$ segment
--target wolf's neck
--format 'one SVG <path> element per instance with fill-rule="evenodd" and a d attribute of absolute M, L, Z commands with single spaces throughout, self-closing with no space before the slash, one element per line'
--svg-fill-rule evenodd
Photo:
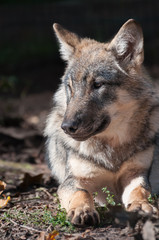
<path fill-rule="evenodd" d="M 150 136 L 150 113 L 151 109 L 148 103 L 144 102 L 138 105 L 138 107 L 131 107 L 124 115 L 122 112 L 115 118 L 110 125 L 104 132 L 93 137 L 92 144 L 92 148 L 97 149 L 94 151 L 94 155 L 98 149 L 99 153 L 101 152 L 105 153 L 107 165 L 108 167 L 109 163 L 112 167 L 112 170 L 116 171 L 124 161 L 128 160 L 131 157 L 138 152 L 142 151 L 152 145 L 153 140 L 153 136 Z"/>

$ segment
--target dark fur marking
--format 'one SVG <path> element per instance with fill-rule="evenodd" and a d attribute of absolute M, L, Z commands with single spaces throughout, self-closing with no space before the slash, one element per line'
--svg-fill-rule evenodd
<path fill-rule="evenodd" d="M 65 188 L 63 189 L 67 189 L 70 190 L 68 189 L 75 191 L 76 189 L 75 185 L 76 185 L 77 180 L 71 175 L 68 175 L 66 179 L 64 181 L 59 187 L 59 190 Z"/>

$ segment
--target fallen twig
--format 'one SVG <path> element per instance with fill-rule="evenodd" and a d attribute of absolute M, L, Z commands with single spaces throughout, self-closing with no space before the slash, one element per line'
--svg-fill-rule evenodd
<path fill-rule="evenodd" d="M 54 198 L 46 189 L 41 187 L 42 188 L 37 189 L 37 191 L 41 191 L 41 190 L 46 193 L 46 196 L 47 194 L 50 199 L 54 199 Z"/>
<path fill-rule="evenodd" d="M 13 200 L 10 202 L 14 204 L 15 203 L 25 202 L 39 199 L 39 197 L 32 197 L 34 198 L 21 199 L 17 201 L 13 201 Z"/>
<path fill-rule="evenodd" d="M 33 230 L 32 231 L 40 233 L 44 231 L 41 231 L 34 228 L 24 225 L 22 225 L 10 219 L 9 220 L 9 221 L 16 225 L 18 225 L 20 227 L 25 228 L 29 230 Z"/>

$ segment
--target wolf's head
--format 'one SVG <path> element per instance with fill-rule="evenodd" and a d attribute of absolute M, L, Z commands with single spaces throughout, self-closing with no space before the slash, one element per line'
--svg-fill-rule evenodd
<path fill-rule="evenodd" d="M 136 102 L 140 100 L 143 93 L 143 72 L 141 66 L 144 58 L 143 45 L 143 36 L 141 28 L 134 20 L 128 20 L 121 28 L 114 38 L 109 43 L 102 43 L 86 38 L 81 38 L 65 29 L 58 24 L 53 25 L 56 35 L 60 43 L 62 58 L 67 61 L 67 67 L 63 78 L 63 82 L 65 86 L 65 90 L 67 98 L 67 106 L 64 118 L 61 126 L 64 131 L 76 140 L 85 140 L 92 136 L 105 133 L 110 130 L 117 131 L 124 118 L 130 121 L 138 105 Z"/>

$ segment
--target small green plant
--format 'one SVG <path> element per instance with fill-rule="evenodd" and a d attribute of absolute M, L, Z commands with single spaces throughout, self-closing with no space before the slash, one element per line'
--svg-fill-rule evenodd
<path fill-rule="evenodd" d="M 158 197 L 157 196 L 156 194 L 152 195 L 150 194 L 148 197 L 148 202 L 152 204 L 156 204 L 154 203 L 156 202 Z"/>
<path fill-rule="evenodd" d="M 96 204 L 96 208 L 100 216 L 101 221 L 100 226 L 104 226 L 106 224 L 111 224 L 113 220 L 113 218 L 111 214 L 109 212 L 109 207 L 111 206 L 115 206 L 116 204 L 115 200 L 114 199 L 114 195 L 109 191 L 107 187 L 103 187 L 105 188 L 102 188 L 103 193 L 105 193 L 106 194 L 105 203 L 103 206 L 98 206 L 100 205 Z M 98 194 L 96 191 L 94 194 L 94 196 L 95 198 Z"/>
<path fill-rule="evenodd" d="M 101 189 L 103 190 L 102 191 L 107 194 L 106 199 L 106 208 L 108 204 L 109 205 L 114 206 L 116 205 L 116 203 L 114 199 L 114 195 L 112 194 L 111 193 L 108 189 L 109 188 L 105 187 Z"/>
<path fill-rule="evenodd" d="M 153 203 L 153 199 L 151 193 L 148 197 L 148 201 L 149 203 Z"/>
<path fill-rule="evenodd" d="M 114 206 L 121 206 L 121 203 L 116 203 L 114 199 L 114 196 L 107 187 L 105 187 L 101 189 L 103 193 L 107 194 L 106 195 L 105 200 L 105 204 L 101 206 L 97 203 L 95 201 L 95 205 L 98 212 L 100 216 L 100 220 L 101 220 L 100 224 L 101 228 L 103 226 L 105 226 L 105 224 L 112 224 L 114 217 L 112 214 L 111 208 L 109 207 Z M 97 195 L 98 197 L 98 192 L 94 192 L 93 197 L 94 195 L 94 200 Z"/>
<path fill-rule="evenodd" d="M 69 232 L 73 231 L 75 229 L 73 225 L 71 223 L 67 218 L 66 210 L 62 208 L 61 207 L 60 203 L 58 206 L 56 215 L 51 218 L 51 222 L 54 228 L 57 226 L 58 226 L 63 230 Z"/>

